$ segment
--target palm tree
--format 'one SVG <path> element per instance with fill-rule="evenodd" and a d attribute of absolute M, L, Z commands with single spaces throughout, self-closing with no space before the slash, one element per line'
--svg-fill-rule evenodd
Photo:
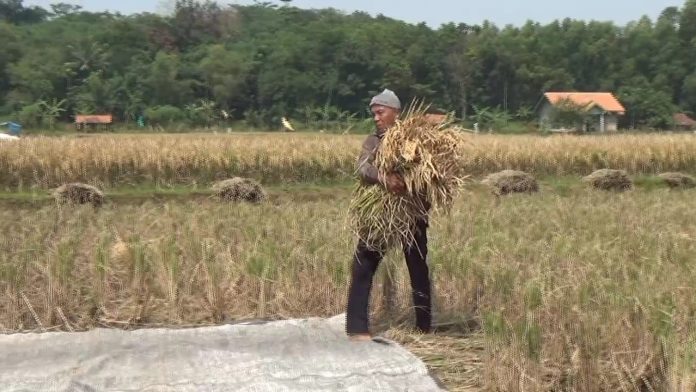
<path fill-rule="evenodd" d="M 108 53 L 105 47 L 101 44 L 97 42 L 89 43 L 84 42 L 78 45 L 67 45 L 71 60 L 64 64 L 67 72 L 73 76 L 76 76 L 83 81 L 93 72 L 99 72 L 108 66 Z"/>

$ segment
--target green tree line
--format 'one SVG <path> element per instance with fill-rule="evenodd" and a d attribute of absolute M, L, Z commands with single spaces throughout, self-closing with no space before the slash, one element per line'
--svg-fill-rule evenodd
<path fill-rule="evenodd" d="M 151 123 L 184 122 L 206 126 L 221 120 L 244 121 L 250 126 L 270 126 L 284 117 L 319 127 L 328 123 L 366 118 L 368 97 L 386 87 L 396 91 L 407 102 L 413 97 L 422 97 L 445 111 L 455 111 L 459 118 L 478 122 L 514 119 L 533 122 L 534 109 L 546 91 L 613 91 L 628 109 L 622 126 L 668 128 L 674 111 L 696 112 L 696 0 L 689 0 L 681 7 L 667 7 L 655 21 L 647 17 L 623 26 L 605 22 L 564 19 L 543 25 L 532 21 L 520 26 L 445 24 L 436 29 L 361 12 L 347 14 L 333 9 L 305 10 L 293 7 L 291 1 L 257 3 L 247 6 L 178 0 L 170 16 L 147 13 L 130 15 L 84 12 L 79 6 L 57 3 L 49 9 L 24 6 L 22 0 L 0 0 L 0 117 L 21 119 L 27 126 L 70 120 L 75 113 L 111 113 L 121 122 L 132 123 L 142 116 Z"/>

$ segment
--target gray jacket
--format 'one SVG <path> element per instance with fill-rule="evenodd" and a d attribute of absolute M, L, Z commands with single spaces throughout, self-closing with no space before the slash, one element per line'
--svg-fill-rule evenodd
<path fill-rule="evenodd" d="M 385 186 L 378 177 L 378 170 L 374 165 L 375 157 L 382 140 L 383 133 L 373 133 L 367 137 L 363 143 L 360 155 L 359 156 L 357 164 L 357 172 L 362 184 L 365 185 L 376 185 Z"/>

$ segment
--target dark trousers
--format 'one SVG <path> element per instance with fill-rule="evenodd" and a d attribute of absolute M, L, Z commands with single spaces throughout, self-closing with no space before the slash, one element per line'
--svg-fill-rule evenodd
<path fill-rule="evenodd" d="M 369 333 L 368 307 L 373 278 L 380 262 L 385 255 L 378 251 L 370 249 L 363 242 L 359 240 L 353 259 L 351 282 L 349 290 L 346 319 L 346 333 L 351 334 Z M 410 245 L 404 245 L 403 250 L 410 277 L 416 318 L 416 326 L 419 331 L 426 333 L 431 331 L 431 290 L 427 260 L 427 229 L 428 225 L 426 221 L 419 221 L 414 232 L 415 241 Z"/>

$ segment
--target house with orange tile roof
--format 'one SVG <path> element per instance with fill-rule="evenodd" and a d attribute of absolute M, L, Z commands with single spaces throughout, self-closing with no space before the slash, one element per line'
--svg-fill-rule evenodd
<path fill-rule="evenodd" d="M 611 92 L 548 92 L 544 94 L 542 105 L 538 112 L 541 126 L 555 128 L 554 119 L 554 114 L 557 108 L 563 103 L 570 104 L 575 107 L 582 115 L 583 119 L 581 124 L 576 124 L 576 129 L 582 130 L 588 132 L 612 132 L 618 130 L 618 126 L 619 118 L 625 114 L 626 110 L 616 97 Z"/>

